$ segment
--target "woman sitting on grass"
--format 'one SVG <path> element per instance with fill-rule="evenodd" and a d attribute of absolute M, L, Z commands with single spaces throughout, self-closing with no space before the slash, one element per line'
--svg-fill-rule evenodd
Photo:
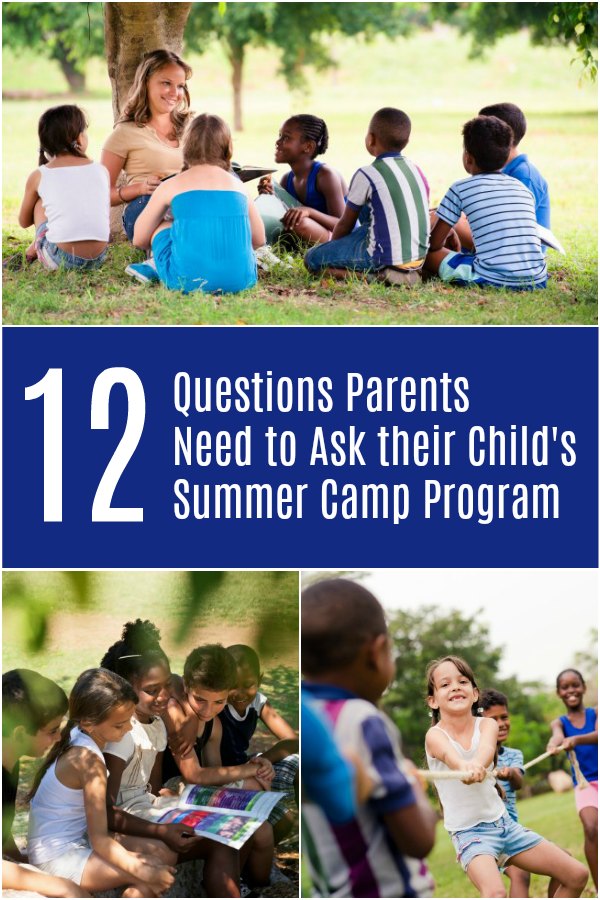
<path fill-rule="evenodd" d="M 178 56 L 171 51 L 160 49 L 145 54 L 136 71 L 133 84 L 123 113 L 103 147 L 101 161 L 109 171 L 111 183 L 111 205 L 126 204 L 123 215 L 123 226 L 129 241 L 133 239 L 135 222 L 163 178 L 177 174 L 181 170 L 183 159 L 181 144 L 184 130 L 192 115 L 189 109 L 190 101 L 187 83 L 192 74 L 191 68 Z M 117 184 L 123 171 L 126 177 L 125 184 Z"/>
<path fill-rule="evenodd" d="M 249 203 L 242 184 L 231 172 L 232 141 L 229 126 L 217 116 L 204 114 L 194 119 L 186 135 L 183 148 L 184 171 L 161 184 L 154 192 L 147 206 L 136 222 L 133 242 L 136 247 L 152 250 L 154 260 L 129 266 L 127 271 L 142 281 L 159 280 L 169 288 L 187 293 L 197 290 L 208 291 L 238 292 L 255 285 L 257 277 L 254 250 L 265 243 L 264 227 L 256 209 Z M 173 220 L 164 221 L 170 208 Z"/>

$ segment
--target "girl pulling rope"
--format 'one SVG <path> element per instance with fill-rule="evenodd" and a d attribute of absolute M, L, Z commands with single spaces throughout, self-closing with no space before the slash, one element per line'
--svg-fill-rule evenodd
<path fill-rule="evenodd" d="M 458 657 L 449 656 L 431 663 L 427 670 L 428 690 L 428 703 L 433 713 L 434 726 L 428 730 L 425 744 L 428 762 L 444 810 L 444 824 L 451 836 L 458 858 L 471 881 L 483 897 L 505 897 L 506 893 L 498 867 L 509 864 L 528 871 L 556 878 L 559 884 L 554 897 L 580 897 L 587 881 L 587 870 L 582 864 L 537 834 L 526 829 L 510 818 L 492 780 L 499 725 L 493 719 L 476 717 L 479 693 L 473 672 L 465 661 Z M 459 771 L 464 777 L 459 780 L 446 776 Z"/>

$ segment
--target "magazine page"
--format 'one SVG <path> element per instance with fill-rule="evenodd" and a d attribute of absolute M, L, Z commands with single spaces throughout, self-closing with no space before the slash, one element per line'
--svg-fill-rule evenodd
<path fill-rule="evenodd" d="M 181 824 L 189 826 L 196 835 L 216 841 L 239 850 L 262 824 L 261 820 L 250 817 L 246 814 L 219 812 L 209 809 L 174 809 L 166 812 L 157 820 L 161 824 Z"/>
<path fill-rule="evenodd" d="M 188 785 L 183 792 L 179 801 L 179 808 L 188 807 L 217 808 L 229 811 L 233 810 L 241 814 L 251 815 L 263 822 L 277 803 L 285 795 L 279 792 L 261 791 L 255 791 L 226 787 L 207 787 L 199 785 Z"/>

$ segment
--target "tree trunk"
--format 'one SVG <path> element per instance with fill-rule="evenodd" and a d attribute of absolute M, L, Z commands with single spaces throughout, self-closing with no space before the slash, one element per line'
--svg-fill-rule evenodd
<path fill-rule="evenodd" d="M 168 49 L 178 54 L 182 52 L 184 29 L 192 4 L 185 2 L 108 2 L 104 4 L 105 26 L 105 42 L 108 72 L 112 87 L 114 121 L 118 118 L 124 105 L 133 81 L 134 74 L 142 56 L 146 52 L 158 49 Z"/>
<path fill-rule="evenodd" d="M 232 69 L 232 74 L 231 79 L 233 94 L 233 120 L 234 130 L 239 131 L 243 131 L 242 102 L 243 68 L 244 62 L 244 52 L 243 48 L 236 48 L 235 51 L 230 52 L 229 58 Z"/>
<path fill-rule="evenodd" d="M 85 72 L 80 71 L 67 56 L 66 50 L 61 43 L 57 43 L 54 55 L 69 86 L 70 90 L 74 93 L 83 93 L 86 88 L 86 83 Z"/>

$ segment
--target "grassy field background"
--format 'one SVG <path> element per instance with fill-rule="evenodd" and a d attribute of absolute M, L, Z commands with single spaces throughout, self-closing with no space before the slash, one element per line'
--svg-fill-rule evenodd
<path fill-rule="evenodd" d="M 585 864 L 583 849 L 583 831 L 575 809 L 573 791 L 563 794 L 548 793 L 518 802 L 519 818 L 522 824 L 557 844 Z M 440 822 L 437 827 L 436 844 L 427 861 L 435 881 L 434 898 L 477 898 L 479 894 L 456 861 L 454 847 Z M 529 897 L 547 897 L 548 878 L 532 875 Z M 310 881 L 303 865 L 302 878 L 302 896 L 310 897 Z M 596 896 L 591 876 L 582 897 L 592 897 Z"/>
<path fill-rule="evenodd" d="M 291 96 L 276 72 L 276 58 L 265 50 L 249 51 L 244 94 L 245 130 L 234 136 L 234 157 L 242 163 L 271 164 L 278 126 L 293 112 L 306 111 L 323 116 L 329 125 L 330 148 L 324 159 L 349 178 L 356 168 L 369 161 L 362 142 L 371 113 L 383 104 L 403 107 L 411 116 L 414 130 L 406 153 L 422 167 L 430 182 L 432 203 L 437 203 L 451 182 L 462 176 L 460 126 L 484 104 L 505 99 L 518 103 L 527 113 L 529 129 L 522 146 L 549 181 L 552 206 L 552 227 L 567 250 L 567 257 L 548 252 L 552 281 L 548 291 L 521 295 L 503 291 L 447 288 L 435 282 L 412 290 L 388 288 L 354 279 L 347 285 L 309 277 L 297 256 L 292 270 L 272 272 L 250 291 L 236 297 L 181 296 L 162 289 L 134 284 L 123 272 L 126 263 L 139 256 L 127 246 L 113 246 L 108 263 L 100 272 L 80 275 L 34 271 L 5 275 L 4 320 L 8 323 L 221 323 L 234 324 L 447 323 L 464 324 L 593 323 L 596 319 L 597 285 L 597 93 L 595 85 L 579 81 L 578 64 L 570 65 L 572 51 L 562 48 L 532 48 L 524 32 L 501 40 L 482 60 L 468 60 L 470 44 L 449 28 L 441 28 L 393 43 L 382 38 L 369 45 L 334 37 L 330 47 L 339 64 L 333 72 L 310 75 L 307 94 Z M 16 222 L 24 181 L 37 162 L 36 126 L 40 113 L 52 103 L 74 101 L 65 95 L 61 74 L 47 61 L 30 55 L 16 56 L 4 48 L 3 92 L 42 92 L 36 99 L 8 99 L 3 104 L 3 206 L 4 252 L 26 247 L 28 237 Z M 204 56 L 190 59 L 195 73 L 190 84 L 194 111 L 211 111 L 230 119 L 229 71 L 219 47 L 213 46 Z M 88 94 L 79 100 L 90 118 L 90 154 L 96 159 L 112 124 L 110 93 L 103 62 L 96 60 L 89 63 Z"/>

